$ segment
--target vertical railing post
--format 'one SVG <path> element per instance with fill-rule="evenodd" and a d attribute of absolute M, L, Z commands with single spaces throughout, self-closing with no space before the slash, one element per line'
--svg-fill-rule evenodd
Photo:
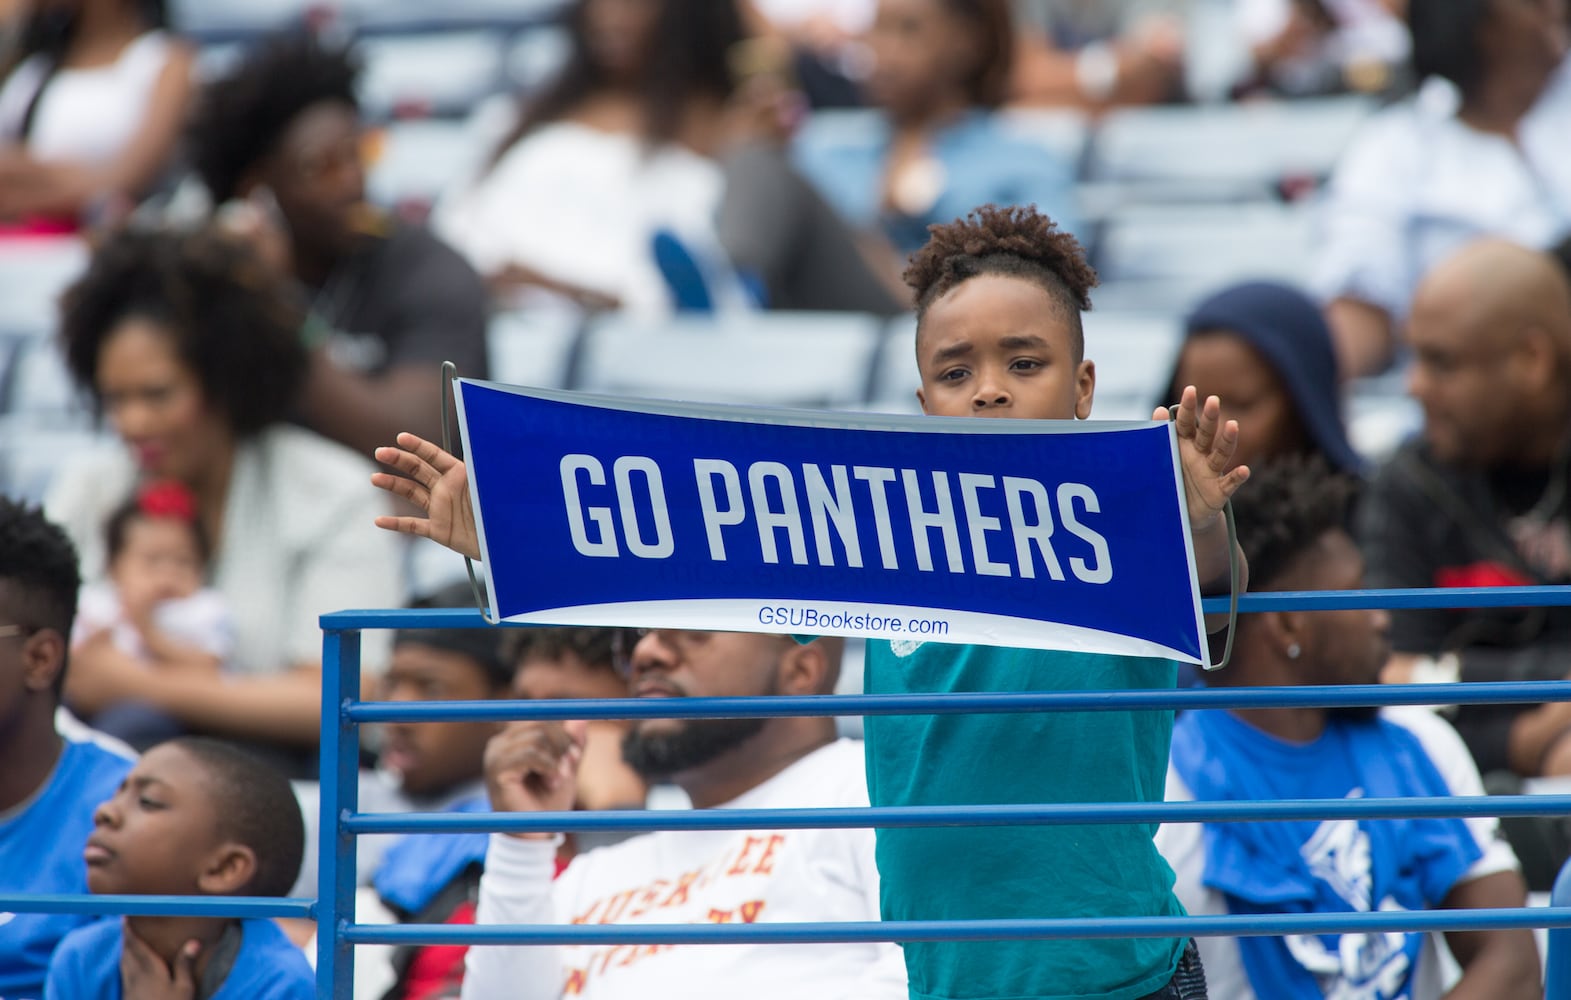
<path fill-rule="evenodd" d="M 1545 1000 L 1571 1000 L 1571 928 L 1552 928 L 1547 933 L 1547 962 L 1545 987 Z M 1571 861 L 1561 869 L 1553 888 L 1550 905 L 1558 907 L 1571 906 Z"/>
<path fill-rule="evenodd" d="M 320 1000 L 346 1000 L 353 996 L 353 950 L 343 938 L 343 927 L 355 917 L 356 869 L 355 838 L 342 829 L 342 817 L 358 809 L 358 727 L 348 719 L 344 707 L 360 694 L 360 631 L 324 630 L 322 719 L 320 735 L 320 776 L 319 859 L 317 898 L 317 995 Z"/>

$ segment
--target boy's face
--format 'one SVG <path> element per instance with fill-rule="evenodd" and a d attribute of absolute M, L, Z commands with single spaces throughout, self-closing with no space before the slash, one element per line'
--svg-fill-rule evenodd
<path fill-rule="evenodd" d="M 498 728 L 492 724 L 474 722 L 443 723 L 389 723 L 386 728 L 386 741 L 380 757 L 381 765 L 399 774 L 402 790 L 414 796 L 439 795 L 482 777 L 485 745 Z M 390 701 L 484 700 L 503 694 L 493 685 L 484 667 L 464 654 L 407 641 L 396 646 L 384 683 L 384 697 Z"/>
<path fill-rule="evenodd" d="M 916 396 L 927 415 L 1043 419 L 1087 419 L 1090 415 L 1095 383 L 1094 364 L 1074 356 L 1075 332 L 1062 304 L 1034 282 L 1017 278 L 983 273 L 965 281 L 929 305 L 918 332 L 917 349 L 921 386 Z"/>
<path fill-rule="evenodd" d="M 114 795 L 95 809 L 93 830 L 84 852 L 89 890 L 94 893 L 177 894 L 218 894 L 239 890 L 221 877 L 214 881 L 231 846 L 221 836 L 217 809 L 207 788 L 208 774 L 198 761 L 177 746 L 165 744 L 149 750 L 126 777 Z"/>

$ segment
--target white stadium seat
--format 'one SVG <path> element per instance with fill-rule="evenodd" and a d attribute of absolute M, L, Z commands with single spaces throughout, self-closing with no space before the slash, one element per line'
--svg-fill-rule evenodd
<path fill-rule="evenodd" d="M 868 370 L 879 339 L 880 319 L 858 314 L 808 313 L 745 313 L 722 317 L 679 317 L 655 323 L 622 316 L 607 316 L 587 329 L 574 388 L 597 393 L 694 401 L 840 409 L 860 406 L 866 398 Z"/>

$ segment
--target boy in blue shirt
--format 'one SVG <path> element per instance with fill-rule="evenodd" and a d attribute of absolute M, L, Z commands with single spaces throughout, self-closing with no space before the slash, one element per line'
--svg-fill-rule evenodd
<path fill-rule="evenodd" d="M 85 894 L 88 881 L 81 850 L 92 828 L 93 808 L 119 784 L 133 761 L 94 743 L 64 739 L 55 727 L 80 583 L 77 554 L 64 533 L 37 511 L 0 497 L 0 763 L 0 893 Z M 34 1000 L 42 996 L 49 957 L 64 936 L 96 918 L 77 914 L 0 913 L 0 996 L 10 1000 Z"/>
<path fill-rule="evenodd" d="M 928 415 L 1064 420 L 1089 418 L 1095 387 L 1095 364 L 1085 359 L 1081 319 L 1097 279 L 1078 242 L 1034 209 L 987 206 L 950 225 L 936 226 L 904 275 L 916 298 L 919 401 Z M 1030 715 L 870 717 L 865 723 L 869 793 L 874 806 L 1072 802 L 1149 802 L 1162 800 L 1174 713 L 1106 711 Z M 884 919 L 1159 917 L 1181 914 L 1171 870 L 1152 844 L 1156 824 L 878 830 L 877 853 Z M 1193 1000 L 1206 996 L 1199 956 L 1192 944 L 1174 938 L 915 943 L 904 946 L 912 1000 Z M 865 685 L 870 693 L 1077 690 L 1175 687 L 1177 667 L 1172 661 L 1094 654 L 911 642 L 869 641 Z M 1201 402 L 1188 386 L 1173 412 L 1159 407 L 1152 419 L 1175 421 L 1198 578 L 1208 593 L 1229 588 L 1231 548 L 1221 511 L 1248 476 L 1248 468 L 1232 465 L 1239 431 L 1235 421 L 1223 421 L 1216 396 Z M 399 447 L 378 449 L 376 459 L 411 478 L 378 473 L 372 483 L 414 502 L 427 517 L 380 517 L 378 526 L 430 538 L 478 560 L 480 556 L 463 463 L 426 441 L 400 434 Z"/>
<path fill-rule="evenodd" d="M 98 807 L 84 854 L 93 893 L 191 895 L 285 895 L 296 877 L 305 843 L 302 818 L 287 779 L 255 758 L 224 742 L 194 737 L 165 742 L 148 751 L 109 799 Z M 315 995 L 314 976 L 303 954 L 270 919 L 134 916 L 81 928 L 66 937 L 49 963 L 46 1000 L 164 1000 L 311 1000 Z"/>

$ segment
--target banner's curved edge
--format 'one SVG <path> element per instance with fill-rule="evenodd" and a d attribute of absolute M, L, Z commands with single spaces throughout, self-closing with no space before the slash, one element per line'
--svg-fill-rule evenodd
<path fill-rule="evenodd" d="M 972 418 L 805 409 L 657 399 L 639 399 L 573 391 L 522 386 L 473 378 L 461 378 L 457 381 L 485 389 L 547 401 L 625 412 L 749 423 L 897 432 L 950 432 L 1006 436 L 1160 431 L 1164 425 L 1153 421 L 1043 420 L 979 420 Z"/>
<path fill-rule="evenodd" d="M 508 615 L 503 620 L 517 624 L 662 628 L 763 633 L 983 645 L 1157 658 L 1199 665 L 1205 650 L 1204 633 L 1200 631 L 1199 655 L 1169 647 L 1155 641 L 1079 626 L 982 613 L 864 603 L 730 598 L 625 602 L 541 609 Z M 842 619 L 880 617 L 899 621 L 900 628 L 856 628 L 824 617 L 839 615 Z M 945 632 L 907 630 L 912 623 L 945 624 Z M 811 622 L 808 610 L 820 616 Z M 785 610 L 785 615 L 763 614 Z"/>

